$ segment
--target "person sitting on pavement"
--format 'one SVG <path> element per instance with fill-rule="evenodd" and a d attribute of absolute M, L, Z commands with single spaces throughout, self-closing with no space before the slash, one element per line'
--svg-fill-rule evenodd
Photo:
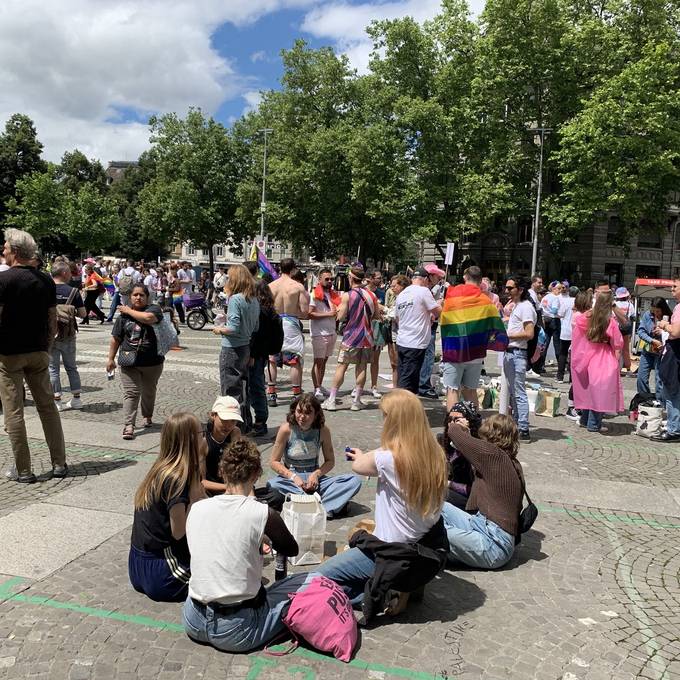
<path fill-rule="evenodd" d="M 519 516 L 521 511 L 524 483 L 521 467 L 516 458 L 519 446 L 519 435 L 517 426 L 510 416 L 496 414 L 482 421 L 477 438 L 472 435 L 466 417 L 454 417 L 448 426 L 448 437 L 452 444 L 473 466 L 474 478 L 465 511 L 449 503 L 444 504 L 442 514 L 449 541 L 449 557 L 452 561 L 483 569 L 496 569 L 506 564 L 513 554 L 519 529 Z"/>
<path fill-rule="evenodd" d="M 128 567 L 130 582 L 137 591 L 156 601 L 179 602 L 187 598 L 190 570 L 190 556 L 185 533 L 187 516 L 191 503 L 206 496 L 200 481 L 201 462 L 205 454 L 205 442 L 199 421 L 192 413 L 174 413 L 166 420 L 161 431 L 159 455 L 137 490 L 134 503 L 134 513 Z"/>
<path fill-rule="evenodd" d="M 352 469 L 357 475 L 367 475 L 377 478 L 374 537 L 384 542 L 414 544 L 423 540 L 438 522 L 445 497 L 448 474 L 445 456 L 430 428 L 424 408 L 416 395 L 404 389 L 393 389 L 381 399 L 380 408 L 384 416 L 380 448 L 366 453 L 354 447 L 347 455 L 353 460 Z M 339 584 L 354 604 L 360 604 L 364 597 L 364 587 L 376 570 L 375 553 L 354 547 L 340 553 L 323 563 L 318 571 Z"/>
<path fill-rule="evenodd" d="M 361 480 L 357 475 L 349 473 L 331 476 L 327 476 L 335 464 L 335 458 L 330 430 L 325 424 L 325 417 L 319 401 L 310 394 L 305 394 L 292 402 L 285 422 L 279 428 L 272 452 L 270 467 L 278 475 L 267 482 L 269 486 L 283 494 L 301 494 L 318 492 L 329 520 L 344 513 L 349 502 L 360 490 Z M 319 453 L 323 454 L 324 461 L 320 466 Z"/>
<path fill-rule="evenodd" d="M 474 476 L 471 464 L 455 447 L 448 436 L 448 428 L 451 422 L 457 421 L 462 418 L 466 421 L 470 433 L 473 437 L 477 437 L 479 428 L 482 422 L 482 418 L 475 405 L 469 401 L 459 401 L 453 405 L 446 415 L 444 421 L 444 432 L 438 438 L 446 456 L 448 465 L 448 484 L 446 502 L 459 508 L 465 510 L 469 497 Z"/>
<path fill-rule="evenodd" d="M 242 439 L 227 445 L 220 464 L 220 472 L 225 484 L 225 493 L 200 501 L 193 506 L 187 522 L 186 530 L 192 568 L 188 595 L 183 610 L 183 622 L 186 633 L 192 640 L 210 645 L 222 651 L 234 653 L 245 653 L 267 644 L 286 629 L 282 619 L 290 600 L 289 595 L 303 588 L 316 574 L 299 573 L 275 582 L 266 589 L 262 584 L 264 534 L 278 553 L 288 557 L 298 555 L 298 545 L 278 513 L 257 501 L 253 496 L 253 487 L 262 472 L 260 454 L 253 441 Z"/>
<path fill-rule="evenodd" d="M 121 380 L 123 388 L 123 409 L 125 421 L 123 439 L 130 440 L 135 438 L 135 425 L 138 405 L 141 397 L 141 409 L 145 428 L 151 427 L 156 397 L 157 385 L 163 370 L 164 357 L 158 354 L 156 334 L 151 326 L 162 321 L 163 315 L 161 308 L 156 305 L 148 305 L 148 290 L 142 284 L 135 284 L 129 297 L 132 306 L 120 305 L 118 309 L 120 313 L 112 329 L 108 360 L 106 368 L 108 372 L 114 371 L 116 366 L 115 359 L 118 352 L 118 361 L 121 371 Z"/>

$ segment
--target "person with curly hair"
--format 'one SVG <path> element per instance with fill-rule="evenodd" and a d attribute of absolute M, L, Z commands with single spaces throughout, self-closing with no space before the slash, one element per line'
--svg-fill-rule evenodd
<path fill-rule="evenodd" d="M 327 476 L 335 464 L 335 458 L 330 430 L 325 424 L 325 417 L 319 401 L 310 394 L 305 394 L 292 402 L 286 421 L 280 427 L 274 444 L 270 467 L 278 475 L 267 482 L 269 486 L 285 495 L 289 493 L 297 494 L 318 492 L 328 518 L 332 519 L 344 512 L 348 503 L 358 492 L 361 486 L 361 478 L 351 473 L 332 476 Z M 319 455 L 323 454 L 323 462 L 320 466 Z"/>

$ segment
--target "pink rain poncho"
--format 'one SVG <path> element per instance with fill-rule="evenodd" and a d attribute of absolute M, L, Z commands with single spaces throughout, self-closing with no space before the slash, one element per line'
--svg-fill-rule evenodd
<path fill-rule="evenodd" d="M 611 318 L 607 330 L 608 343 L 596 343 L 589 341 L 586 336 L 590 316 L 589 312 L 578 316 L 574 319 L 571 352 L 571 369 L 574 404 L 575 409 L 586 409 L 604 413 L 618 413 L 624 410 L 623 392 L 620 376 L 620 364 L 616 352 L 623 348 L 623 339 L 616 320 Z"/>

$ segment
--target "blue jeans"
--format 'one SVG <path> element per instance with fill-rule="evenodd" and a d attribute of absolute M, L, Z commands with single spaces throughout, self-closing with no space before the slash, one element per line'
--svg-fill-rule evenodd
<path fill-rule="evenodd" d="M 318 572 L 337 583 L 349 598 L 353 605 L 360 605 L 363 599 L 365 583 L 372 577 L 375 570 L 375 562 L 358 548 L 351 548 L 333 557 L 325 562 L 318 568 Z"/>
<path fill-rule="evenodd" d="M 487 569 L 496 569 L 506 564 L 510 559 L 514 551 L 515 541 L 514 537 L 480 513 L 472 515 L 448 503 L 443 503 L 442 516 L 449 540 L 449 558 L 471 567 Z"/>
<path fill-rule="evenodd" d="M 603 413 L 581 408 L 580 415 L 580 423 L 582 427 L 587 427 L 588 431 L 595 432 L 599 432 L 602 425 Z"/>
<path fill-rule="evenodd" d="M 112 321 L 116 310 L 118 306 L 121 302 L 121 298 L 120 294 L 118 290 L 116 290 L 112 298 L 110 309 L 107 317 L 107 321 Z"/>
<path fill-rule="evenodd" d="M 669 394 L 669 390 L 664 391 L 665 406 L 667 414 L 667 422 L 666 431 L 670 434 L 680 434 L 680 389 L 674 394 Z"/>
<path fill-rule="evenodd" d="M 343 509 L 346 504 L 358 493 L 361 487 L 361 478 L 353 473 L 330 476 L 323 475 L 319 479 L 318 491 L 322 504 L 328 515 L 332 516 L 335 513 Z M 267 485 L 285 495 L 290 494 L 305 494 L 306 492 L 295 484 L 289 479 L 278 475 L 268 480 Z M 296 473 L 305 483 L 312 473 Z"/>
<path fill-rule="evenodd" d="M 264 374 L 264 370 L 267 362 L 267 358 L 255 358 L 253 365 L 249 367 L 249 376 L 248 380 L 249 390 L 249 400 L 255 415 L 255 422 L 259 424 L 266 424 L 267 422 L 269 413 L 267 400 Z"/>
<path fill-rule="evenodd" d="M 50 351 L 49 362 L 49 372 L 52 389 L 55 394 L 61 394 L 62 390 L 60 379 L 60 363 L 63 359 L 64 368 L 68 376 L 70 389 L 71 393 L 79 394 L 81 390 L 81 381 L 76 363 L 76 335 L 60 340 L 55 340 Z"/>
<path fill-rule="evenodd" d="M 515 349 L 513 352 L 505 352 L 503 362 L 503 369 L 509 388 L 510 403 L 512 407 L 513 417 L 521 432 L 529 432 L 529 404 L 526 392 L 525 382 L 527 366 L 527 351 L 523 349 Z"/>
<path fill-rule="evenodd" d="M 655 396 L 658 401 L 662 401 L 663 392 L 658 370 L 661 354 L 643 351 L 640 355 L 639 364 L 637 375 L 636 389 L 638 393 L 650 393 L 650 387 L 649 380 L 652 369 L 654 370 L 655 386 Z"/>
<path fill-rule="evenodd" d="M 233 653 L 245 653 L 265 645 L 286 630 L 282 617 L 290 601 L 288 595 L 297 591 L 306 586 L 318 573 L 299 573 L 273 583 L 266 590 L 266 598 L 260 607 L 246 607 L 229 611 L 214 611 L 212 607 L 195 603 L 190 596 L 186 599 L 183 609 L 183 622 L 186 633 L 193 640 L 209 644 L 222 651 Z"/>
<path fill-rule="evenodd" d="M 431 339 L 429 344 L 426 349 L 425 354 L 420 372 L 419 385 L 419 392 L 422 393 L 428 392 L 433 389 L 431 381 L 431 377 L 434 364 L 435 352 L 436 330 L 436 325 L 431 332 Z"/>

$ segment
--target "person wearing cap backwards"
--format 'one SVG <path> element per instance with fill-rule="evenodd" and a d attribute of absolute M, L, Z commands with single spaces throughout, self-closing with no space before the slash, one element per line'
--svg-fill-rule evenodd
<path fill-rule="evenodd" d="M 431 326 L 434 319 L 438 318 L 441 313 L 441 305 L 435 300 L 429 287 L 430 274 L 423 266 L 414 271 L 411 285 L 404 289 L 397 297 L 395 319 L 397 325 L 398 387 L 408 390 L 417 395 L 419 391 L 421 372 L 427 349 L 431 342 L 432 336 Z"/>
<path fill-rule="evenodd" d="M 623 343 L 622 359 L 623 367 L 630 371 L 631 365 L 631 360 L 630 349 L 633 326 L 633 321 L 635 317 L 635 312 L 634 307 L 630 300 L 630 294 L 626 287 L 617 287 L 615 294 L 615 306 L 619 311 L 618 318 L 625 317 L 625 322 L 619 321 L 619 328 L 623 337 Z"/>
<path fill-rule="evenodd" d="M 431 325 L 431 335 L 430 342 L 427 348 L 420 373 L 419 396 L 431 399 L 437 399 L 439 395 L 435 391 L 432 386 L 431 377 L 434 363 L 435 353 L 435 346 L 438 322 L 435 318 Z M 428 286 L 435 300 L 440 304 L 444 297 L 446 290 L 446 283 L 441 281 L 445 278 L 445 272 L 439 268 L 433 263 L 427 263 L 422 267 L 428 272 Z"/>

